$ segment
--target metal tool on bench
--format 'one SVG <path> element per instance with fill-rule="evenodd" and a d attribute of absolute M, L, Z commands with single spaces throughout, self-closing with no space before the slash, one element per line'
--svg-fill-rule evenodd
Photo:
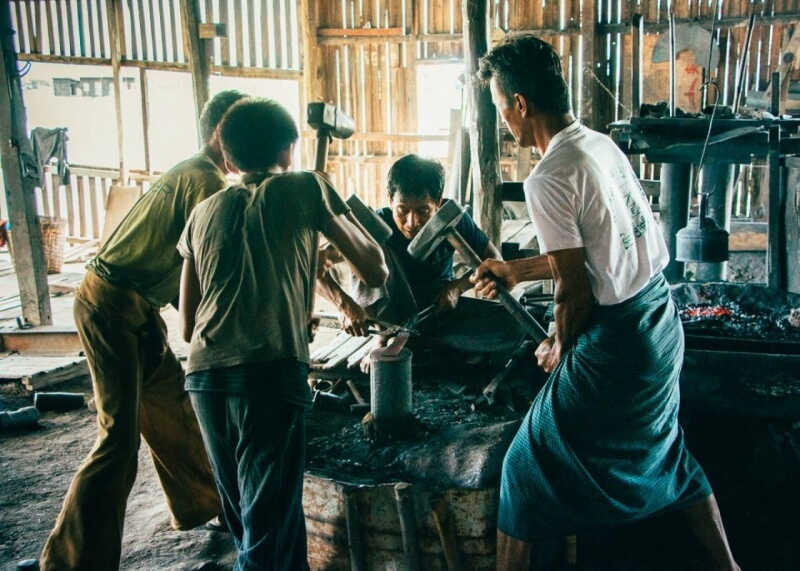
<path fill-rule="evenodd" d="M 458 232 L 456 226 L 464 214 L 463 208 L 454 201 L 450 200 L 446 202 L 426 224 L 408 246 L 408 251 L 411 256 L 422 261 L 435 251 L 442 241 L 447 240 L 453 247 L 465 260 L 472 269 L 476 268 L 483 262 L 480 258 Z M 544 328 L 535 320 L 512 294 L 503 285 L 498 283 L 497 287 L 498 299 L 509 312 L 522 326 L 531 337 L 539 343 L 548 337 Z"/>
<path fill-rule="evenodd" d="M 374 326 L 367 329 L 367 333 L 385 337 L 392 337 L 402 333 L 409 335 L 419 335 L 419 332 L 413 327 L 409 325 L 398 325 L 375 319 L 368 319 L 367 323 Z M 338 316 L 334 314 L 326 313 L 317 313 L 313 315 L 320 319 L 320 326 L 327 327 L 333 329 L 342 329 Z"/>

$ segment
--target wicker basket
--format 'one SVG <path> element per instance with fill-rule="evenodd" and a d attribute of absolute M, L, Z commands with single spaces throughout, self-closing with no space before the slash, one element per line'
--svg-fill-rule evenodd
<path fill-rule="evenodd" d="M 47 265 L 47 274 L 53 274 L 60 273 L 63 267 L 66 238 L 66 219 L 58 217 L 48 217 L 40 216 L 39 218 L 44 252 Z"/>
<path fill-rule="evenodd" d="M 39 221 L 47 270 L 47 274 L 57 274 L 61 272 L 64 260 L 64 256 L 66 240 L 65 230 L 66 228 L 66 222 L 65 218 L 55 217 L 38 216 Z M 8 248 L 13 262 L 13 236 L 12 231 L 8 230 Z"/>

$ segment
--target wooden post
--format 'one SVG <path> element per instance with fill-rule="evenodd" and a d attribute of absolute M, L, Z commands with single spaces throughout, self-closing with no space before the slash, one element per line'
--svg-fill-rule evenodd
<path fill-rule="evenodd" d="M 148 174 L 152 174 L 152 170 L 150 148 L 149 115 L 149 97 L 147 81 L 147 71 L 143 66 L 139 72 L 140 84 L 140 90 L 142 111 L 143 131 L 143 137 L 145 161 L 145 169 Z"/>
<path fill-rule="evenodd" d="M 206 52 L 206 40 L 200 39 L 199 32 L 200 13 L 197 0 L 181 0 L 180 3 L 184 45 L 184 51 L 188 60 L 192 79 L 196 113 L 198 121 L 203 108 L 209 97 L 209 58 Z M 203 143 L 198 130 L 198 140 L 201 147 Z M 237 65 L 241 66 L 241 60 L 237 60 Z"/>
<path fill-rule="evenodd" d="M 596 0 L 583 0 L 580 24 L 581 28 L 580 32 L 583 44 L 582 65 L 584 73 L 581 96 L 580 120 L 582 124 L 590 128 L 595 128 L 594 122 L 595 118 L 595 103 L 597 95 L 597 68 L 595 59 L 596 55 L 597 33 Z"/>
<path fill-rule="evenodd" d="M 122 116 L 120 63 L 122 50 L 122 35 L 123 26 L 122 9 L 118 0 L 106 0 L 109 30 L 109 39 L 111 54 L 112 78 L 113 76 L 118 147 L 119 161 L 120 184 L 126 184 L 127 178 L 127 170 L 125 166 L 124 151 L 123 120 Z"/>
<path fill-rule="evenodd" d="M 35 203 L 34 180 L 23 173 L 23 162 L 33 161 L 32 147 L 27 135 L 27 121 L 17 63 L 17 55 L 13 47 L 13 33 L 10 2 L 0 2 L 0 156 L 14 245 L 14 260 L 21 301 L 22 317 L 28 324 L 36 326 L 53 324 L 46 272 L 46 263 Z"/>
<path fill-rule="evenodd" d="M 320 49 L 317 41 L 318 19 L 318 10 L 319 6 L 317 0 L 300 0 L 300 10 L 297 15 L 300 22 L 302 35 L 302 55 L 303 85 L 301 91 L 301 120 L 303 122 L 308 103 L 324 101 L 323 89 L 324 81 L 324 71 L 320 65 Z M 313 168 L 314 153 L 303 153 L 309 155 L 301 157 L 304 168 Z M 309 146 L 304 146 L 302 150 L 306 150 Z"/>
<path fill-rule="evenodd" d="M 488 4 L 487 0 L 464 0 L 462 4 L 462 12 L 464 24 L 464 46 L 467 77 L 466 82 L 470 98 L 469 113 L 469 123 L 471 150 L 472 180 L 474 190 L 475 220 L 493 243 L 499 246 L 502 217 L 502 180 L 499 161 L 499 140 L 496 109 L 492 102 L 489 88 L 478 85 L 475 75 L 478 69 L 479 59 L 488 52 L 489 32 Z"/>

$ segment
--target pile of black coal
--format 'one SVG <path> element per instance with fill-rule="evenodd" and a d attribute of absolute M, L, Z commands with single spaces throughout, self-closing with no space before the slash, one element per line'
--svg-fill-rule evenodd
<path fill-rule="evenodd" d="M 681 284 L 672 287 L 673 298 L 679 309 L 686 334 L 776 341 L 800 342 L 800 295 L 756 285 L 744 284 L 711 283 L 707 284 Z"/>

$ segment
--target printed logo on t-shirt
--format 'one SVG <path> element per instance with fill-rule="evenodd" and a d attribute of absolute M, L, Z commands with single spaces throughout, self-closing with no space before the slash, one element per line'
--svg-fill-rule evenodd
<path fill-rule="evenodd" d="M 630 176 L 629 170 L 625 167 L 621 165 L 611 169 L 610 174 L 611 178 L 619 189 L 624 192 L 624 200 L 625 206 L 630 218 L 631 226 L 631 231 L 627 230 L 619 233 L 620 238 L 624 249 L 627 250 L 633 245 L 634 237 L 638 238 L 644 235 L 647 230 L 647 219 L 637 198 L 645 196 L 643 190 L 636 179 Z M 608 194 L 612 204 L 613 204 L 614 193 L 612 189 Z M 616 213 L 612 210 L 612 218 L 616 224 Z M 630 188 L 635 186 L 635 190 Z"/>

